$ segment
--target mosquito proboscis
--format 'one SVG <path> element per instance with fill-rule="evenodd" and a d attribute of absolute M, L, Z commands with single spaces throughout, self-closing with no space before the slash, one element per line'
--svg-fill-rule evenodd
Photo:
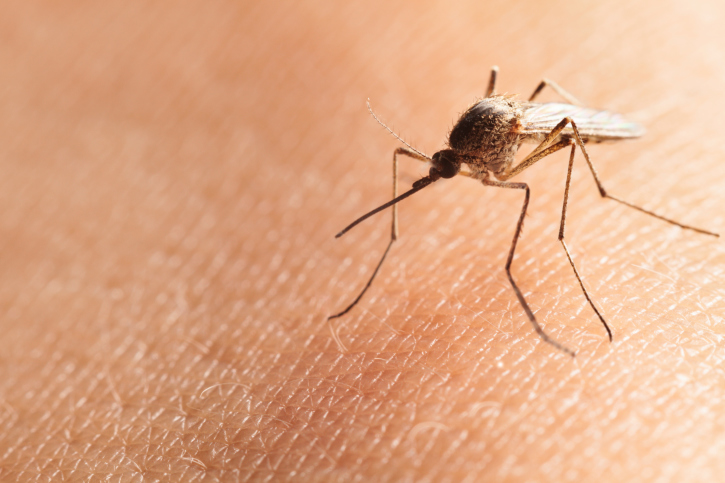
<path fill-rule="evenodd" d="M 359 302 L 373 282 L 393 244 L 398 237 L 397 203 L 441 179 L 462 175 L 478 180 L 486 186 L 524 190 L 524 199 L 505 267 L 506 272 L 517 298 L 538 335 L 544 341 L 573 357 L 576 352 L 551 337 L 542 329 L 511 273 L 515 250 L 520 237 L 530 197 L 529 187 L 526 183 L 508 181 L 543 158 L 565 148 L 571 148 L 558 237 L 585 297 L 604 327 L 611 343 L 613 337 L 611 329 L 600 310 L 594 303 L 575 264 L 565 240 L 566 214 L 575 152 L 578 147 L 584 157 L 602 197 L 608 198 L 681 228 L 716 237 L 716 233 L 680 223 L 611 195 L 605 189 L 590 159 L 584 144 L 639 138 L 644 132 L 642 127 L 613 112 L 584 107 L 576 98 L 554 82 L 546 79 L 542 80 L 527 101 L 520 101 L 513 96 L 495 94 L 498 68 L 494 66 L 491 72 L 486 97 L 470 106 L 460 117 L 449 134 L 447 149 L 440 150 L 430 157 L 407 144 L 375 115 L 368 101 L 368 109 L 376 120 L 406 146 L 395 149 L 393 157 L 393 199 L 357 219 L 336 235 L 337 239 L 352 228 L 373 215 L 392 206 L 392 224 L 390 241 L 372 275 L 363 289 L 353 302 L 342 311 L 327 318 L 332 319 L 346 314 Z M 398 197 L 398 154 L 431 164 L 428 175 L 413 183 L 412 188 Z M 564 99 L 566 103 L 535 103 L 535 99 L 547 85 Z M 514 167 L 514 157 L 523 142 L 539 145 Z"/>

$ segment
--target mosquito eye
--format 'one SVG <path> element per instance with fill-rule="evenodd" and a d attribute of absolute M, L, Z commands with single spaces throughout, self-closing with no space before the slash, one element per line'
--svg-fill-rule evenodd
<path fill-rule="evenodd" d="M 442 178 L 451 178 L 457 175 L 460 170 L 460 162 L 455 154 L 449 150 L 445 150 L 435 154 L 433 157 L 433 169 L 435 169 Z"/>

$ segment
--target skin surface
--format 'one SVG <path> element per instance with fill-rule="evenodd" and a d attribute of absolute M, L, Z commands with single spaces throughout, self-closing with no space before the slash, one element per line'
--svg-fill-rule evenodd
<path fill-rule="evenodd" d="M 358 307 L 329 326 L 325 318 L 345 307 L 359 292 L 388 242 L 390 213 L 379 214 L 336 241 L 332 236 L 358 216 L 390 199 L 391 152 L 400 145 L 366 113 L 367 97 L 378 115 L 415 147 L 430 154 L 442 148 L 456 117 L 485 92 L 491 65 L 500 65 L 498 90 L 527 97 L 545 75 L 589 105 L 623 113 L 649 130 L 640 141 L 590 146 L 591 156 L 609 192 L 683 222 L 725 232 L 725 148 L 719 120 L 725 110 L 725 5 L 712 0 L 692 9 L 687 2 L 467 2 L 452 10 L 446 2 L 110 2 L 7 1 L 0 22 L 0 479 L 4 481 L 675 481 L 714 481 L 725 472 L 725 286 L 725 242 L 687 232 L 600 197 L 580 155 L 575 160 L 566 238 L 587 286 L 615 332 L 612 344 L 584 298 L 557 239 L 568 151 L 548 157 L 513 180 L 531 184 L 532 201 L 513 267 L 514 276 L 545 330 L 578 353 L 575 360 L 539 340 L 506 279 L 504 267 L 523 193 L 497 189 L 460 177 L 439 181 L 400 204 L 400 234 L 377 280 Z M 418 161 L 401 159 L 401 190 L 428 172 Z M 547 89 L 540 100 L 561 100 Z"/>

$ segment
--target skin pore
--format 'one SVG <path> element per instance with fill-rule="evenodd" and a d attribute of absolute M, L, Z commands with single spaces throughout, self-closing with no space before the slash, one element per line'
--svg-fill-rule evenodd
<path fill-rule="evenodd" d="M 721 240 L 679 229 L 601 197 L 580 155 L 574 161 L 566 240 L 586 285 L 613 330 L 613 344 L 585 300 L 557 239 L 568 157 L 565 149 L 512 179 L 531 185 L 531 202 L 511 272 L 546 332 L 578 352 L 575 360 L 537 338 L 503 271 L 524 193 L 494 188 L 463 177 L 440 180 L 400 203 L 400 234 L 370 291 L 350 313 L 328 323 L 327 318 L 347 306 L 364 285 L 389 240 L 390 212 L 379 213 L 337 240 L 333 236 L 360 215 L 389 200 L 392 152 L 401 145 L 369 116 L 364 101 L 409 143 L 430 155 L 440 149 L 457 115 L 486 90 L 490 65 L 499 64 L 498 91 L 528 96 L 544 76 L 552 78 L 589 106 L 621 112 L 649 129 L 640 141 L 590 146 L 589 154 L 610 193 L 687 224 L 721 232 L 725 149 L 714 121 L 725 108 L 725 67 L 717 60 L 725 34 L 710 25 L 725 14 L 719 4 L 701 6 L 699 14 L 654 2 L 604 4 L 472 2 L 452 10 L 446 4 L 397 3 L 179 3 L 107 2 L 14 2 L 0 21 L 0 123 L 0 240 L 0 479 L 9 481 L 90 480 L 243 481 L 584 481 L 715 480 L 724 471 L 725 398 L 722 372 L 725 246 Z M 429 172 L 425 164 L 400 159 L 401 193 Z M 541 101 L 561 100 L 547 91 Z"/>

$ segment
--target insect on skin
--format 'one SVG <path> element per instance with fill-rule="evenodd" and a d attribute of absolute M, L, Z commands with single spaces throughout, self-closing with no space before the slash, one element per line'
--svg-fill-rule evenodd
<path fill-rule="evenodd" d="M 345 315 L 358 303 L 372 283 L 398 234 L 397 215 L 397 203 L 440 179 L 463 175 L 480 181 L 486 186 L 524 190 L 525 196 L 505 267 L 508 278 L 519 301 L 535 330 L 542 340 L 573 357 L 576 353 L 552 338 L 544 332 L 512 276 L 511 267 L 529 201 L 530 191 L 527 183 L 507 181 L 543 158 L 562 149 L 571 148 L 558 238 L 562 245 L 585 297 L 603 325 L 611 343 L 612 331 L 586 289 L 565 241 L 565 226 L 568 197 L 575 151 L 579 147 L 593 176 L 602 197 L 608 198 L 682 228 L 717 237 L 716 233 L 682 224 L 610 195 L 604 188 L 585 148 L 585 144 L 637 138 L 645 132 L 640 126 L 615 113 L 583 107 L 576 98 L 552 81 L 543 79 L 527 101 L 520 101 L 509 95 L 497 95 L 495 91 L 498 68 L 493 66 L 486 97 L 472 105 L 458 120 L 449 135 L 448 147 L 429 157 L 408 144 L 377 118 L 368 104 L 368 108 L 375 119 L 407 147 L 396 148 L 393 158 L 393 200 L 360 217 L 336 235 L 337 239 L 356 225 L 375 214 L 389 207 L 393 206 L 391 239 L 371 277 L 357 298 L 343 311 L 329 317 L 328 320 Z M 412 189 L 399 196 L 397 191 L 398 155 L 404 155 L 432 165 L 427 176 L 413 183 Z M 547 85 L 565 99 L 567 103 L 538 103 L 532 102 Z M 533 143 L 539 145 L 517 165 L 513 165 L 515 155 L 522 143 Z"/>

